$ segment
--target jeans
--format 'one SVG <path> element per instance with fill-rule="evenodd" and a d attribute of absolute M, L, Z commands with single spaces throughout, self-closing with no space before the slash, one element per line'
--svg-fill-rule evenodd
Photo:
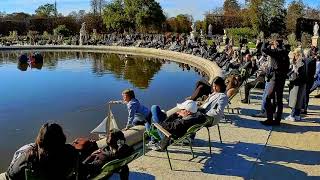
<path fill-rule="evenodd" d="M 268 92 L 270 87 L 270 83 L 268 82 L 266 82 L 265 85 L 265 87 L 262 97 L 261 112 L 261 113 L 265 113 L 266 111 L 266 102 L 267 92 Z"/>
<path fill-rule="evenodd" d="M 162 112 L 159 106 L 155 105 L 154 104 L 151 108 L 152 117 L 152 122 L 146 122 L 145 127 L 148 132 L 151 128 L 151 125 L 153 121 L 153 123 L 160 123 L 164 121 L 167 117 L 166 113 Z M 165 136 L 161 133 L 162 132 L 158 130 L 158 133 L 161 139 L 165 138 L 163 137 Z M 154 141 L 154 139 L 155 138 L 151 137 L 151 141 Z"/>

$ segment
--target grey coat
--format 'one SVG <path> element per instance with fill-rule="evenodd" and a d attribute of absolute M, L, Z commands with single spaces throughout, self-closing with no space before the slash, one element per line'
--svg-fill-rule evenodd
<path fill-rule="evenodd" d="M 296 86 L 292 86 L 294 87 L 290 90 L 289 99 L 289 107 L 298 109 L 302 109 L 304 106 L 304 99 L 306 95 L 306 84 L 302 84 L 304 85 Z"/>
<path fill-rule="evenodd" d="M 292 71 L 291 75 L 289 78 L 291 86 L 292 84 L 292 89 L 290 90 L 289 97 L 289 106 L 292 108 L 300 109 L 304 108 L 304 100 L 306 96 L 306 78 L 307 80 L 306 74 L 306 70 L 305 63 L 303 60 L 303 65 L 299 67 L 298 72 L 296 72 Z"/>

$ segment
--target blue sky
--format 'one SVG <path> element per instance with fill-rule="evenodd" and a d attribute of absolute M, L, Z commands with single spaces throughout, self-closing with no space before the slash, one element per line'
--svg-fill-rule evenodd
<path fill-rule="evenodd" d="M 214 8 L 222 6 L 224 0 L 157 0 L 161 5 L 166 13 L 170 16 L 174 16 L 178 14 L 185 13 L 193 15 L 194 19 L 198 20 L 199 19 L 203 19 L 203 14 L 207 11 Z M 17 12 L 21 12 L 34 13 L 35 9 L 39 6 L 48 3 L 54 3 L 54 0 L 0 0 L 0 11 L 8 13 Z M 84 10 L 88 11 L 90 8 L 90 0 L 56 0 L 58 5 L 58 11 L 64 14 L 68 14 L 72 11 Z M 304 3 L 314 7 L 320 6 L 320 0 L 303 0 Z M 239 0 L 240 3 L 244 3 L 244 0 Z"/>

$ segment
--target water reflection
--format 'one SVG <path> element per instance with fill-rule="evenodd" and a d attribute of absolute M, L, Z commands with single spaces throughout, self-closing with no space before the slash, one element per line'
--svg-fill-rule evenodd
<path fill-rule="evenodd" d="M 42 52 L 44 59 L 44 63 L 18 63 L 18 69 L 22 71 L 27 71 L 28 67 L 35 68 L 41 70 L 43 66 L 50 70 L 55 70 L 58 65 L 58 60 L 64 59 L 62 60 L 74 59 L 75 56 L 79 60 L 92 60 L 92 72 L 98 76 L 102 76 L 105 74 L 114 74 L 115 77 L 119 79 L 123 79 L 127 80 L 135 86 L 141 89 L 145 89 L 148 88 L 150 83 L 154 76 L 161 68 L 163 62 L 165 61 L 157 59 L 148 60 L 144 57 L 134 56 L 129 56 L 113 54 L 97 53 L 75 52 Z M 22 52 L 16 51 L 10 52 L 4 52 L 0 53 L 0 60 L 3 63 L 7 62 L 11 62 L 18 59 Z"/>
<path fill-rule="evenodd" d="M 43 63 L 26 63 L 18 62 L 17 68 L 21 71 L 27 71 L 28 67 L 30 67 L 32 69 L 36 69 L 41 70 L 43 66 Z"/>
<path fill-rule="evenodd" d="M 27 71 L 28 67 L 33 68 L 40 70 L 44 67 L 50 70 L 55 70 L 58 65 L 58 61 L 64 60 L 65 61 L 75 58 L 84 62 L 87 60 L 91 60 L 92 64 L 92 72 L 98 76 L 102 76 L 105 74 L 112 74 L 118 79 L 123 79 L 129 81 L 132 85 L 141 89 L 145 89 L 149 87 L 150 83 L 156 74 L 160 71 L 162 64 L 171 62 L 163 59 L 148 59 L 144 57 L 101 53 L 75 52 L 41 52 L 44 58 L 44 63 L 32 63 L 28 64 L 18 63 L 18 69 L 22 71 Z M 7 62 L 17 61 L 19 56 L 23 53 L 31 54 L 34 52 L 14 51 L 7 52 L 0 52 L 0 65 Z M 205 76 L 205 74 L 200 72 L 195 68 L 183 63 L 178 63 L 180 68 L 184 71 L 190 71 L 192 67 L 199 75 Z"/>
<path fill-rule="evenodd" d="M 27 71 L 27 70 L 29 66 L 29 64 L 28 63 L 24 63 L 18 62 L 18 66 L 17 66 L 19 70 L 23 71 Z"/>

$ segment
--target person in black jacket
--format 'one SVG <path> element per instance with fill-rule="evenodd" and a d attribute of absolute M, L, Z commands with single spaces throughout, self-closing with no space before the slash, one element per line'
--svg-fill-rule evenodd
<path fill-rule="evenodd" d="M 304 53 L 305 57 L 306 73 L 307 74 L 306 79 L 306 95 L 303 110 L 305 110 L 300 113 L 307 114 L 307 112 L 309 101 L 309 96 L 311 92 L 311 89 L 314 83 L 315 79 L 314 77 L 316 73 L 316 68 L 317 54 L 318 48 L 317 48 L 313 46 L 311 49 L 312 49 L 312 51 L 308 50 L 305 50 Z"/>
<path fill-rule="evenodd" d="M 94 152 L 81 163 L 80 168 L 81 170 L 80 175 L 80 179 L 89 179 L 94 177 L 100 173 L 101 169 L 106 163 L 116 159 L 121 159 L 130 156 L 134 151 L 132 147 L 127 145 L 125 142 L 126 140 L 124 135 L 122 131 L 114 129 L 112 129 L 109 133 L 106 140 L 107 144 L 108 145 L 104 148 L 99 149 Z M 128 180 L 129 174 L 129 169 L 127 165 L 125 165 L 118 170 L 120 177 L 121 180 Z"/>
<path fill-rule="evenodd" d="M 77 153 L 73 146 L 69 144 L 65 144 L 66 138 L 61 127 L 57 124 L 53 123 L 47 123 L 42 126 L 36 139 L 34 143 L 26 145 L 21 148 L 16 152 L 12 161 L 6 173 L 7 179 L 14 180 L 25 180 L 25 174 L 26 170 L 33 173 L 38 179 L 47 180 L 65 180 L 74 178 L 72 173 L 75 172 L 77 161 Z"/>
<path fill-rule="evenodd" d="M 272 42 L 270 44 L 265 42 L 262 48 L 262 52 L 271 57 L 269 73 L 268 71 L 267 76 L 267 80 L 270 84 L 270 89 L 267 95 L 266 100 L 266 106 L 267 120 L 260 122 L 264 125 L 270 126 L 271 125 L 279 125 L 282 118 L 283 108 L 283 101 L 282 101 L 285 82 L 289 68 L 290 63 L 288 55 L 290 50 L 289 46 L 283 46 L 283 41 L 280 39 Z M 275 120 L 273 115 L 276 110 Z"/>
<path fill-rule="evenodd" d="M 196 124 L 200 124 L 205 122 L 205 117 L 201 112 L 197 112 L 198 108 L 196 102 L 192 100 L 187 100 L 181 104 L 177 104 L 177 107 L 178 111 L 170 116 L 168 118 L 165 112 L 161 111 L 160 107 L 156 105 L 153 105 L 151 109 L 153 122 L 158 123 L 176 138 L 182 137 L 187 131 L 190 127 Z M 156 150 L 160 149 L 160 145 L 154 142 L 150 142 L 149 144 L 152 148 Z M 162 141 L 166 141 L 167 140 L 163 134 L 159 131 L 158 132 L 159 134 L 162 140 Z M 150 124 L 146 126 L 146 130 L 150 130 Z M 162 142 L 161 142 L 162 145 L 164 143 Z"/>

